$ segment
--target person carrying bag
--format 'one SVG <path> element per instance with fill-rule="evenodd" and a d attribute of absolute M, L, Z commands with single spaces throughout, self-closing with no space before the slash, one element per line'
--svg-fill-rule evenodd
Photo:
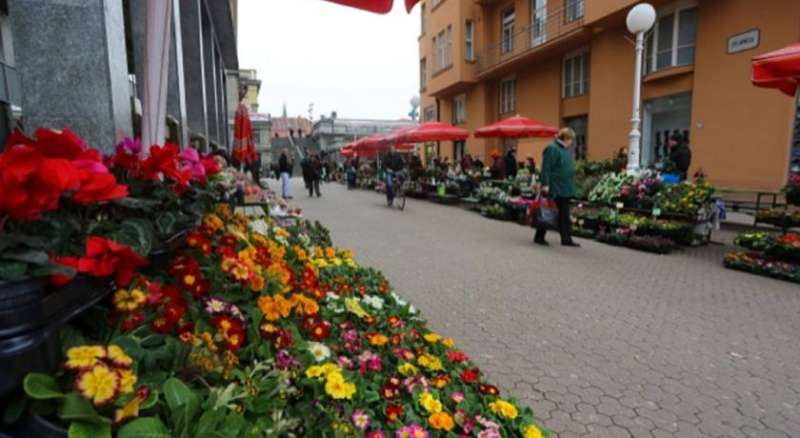
<path fill-rule="evenodd" d="M 559 230 L 558 221 L 558 209 L 556 203 L 552 200 L 542 195 L 541 190 L 535 199 L 530 205 L 528 211 L 528 222 L 532 227 L 537 229 L 542 228 L 555 230 Z"/>
<path fill-rule="evenodd" d="M 552 199 L 557 207 L 557 228 L 560 232 L 562 246 L 575 247 L 581 246 L 572 240 L 571 232 L 570 201 L 575 195 L 576 190 L 575 183 L 575 167 L 572 155 L 569 150 L 575 137 L 575 133 L 569 126 L 560 130 L 555 141 L 544 150 L 541 174 L 541 183 L 540 194 Z M 542 217 L 542 221 L 537 225 L 534 240 L 536 244 L 547 246 L 548 244 L 545 238 L 547 229 L 551 228 L 550 221 L 544 221 L 545 217 L 552 219 L 548 211 L 540 208 L 539 213 Z"/>

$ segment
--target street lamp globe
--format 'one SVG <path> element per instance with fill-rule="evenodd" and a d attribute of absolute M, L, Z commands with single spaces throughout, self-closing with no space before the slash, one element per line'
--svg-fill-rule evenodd
<path fill-rule="evenodd" d="M 629 32 L 636 34 L 650 30 L 654 25 L 656 18 L 656 12 L 653 6 L 647 3 L 640 3 L 631 9 L 627 16 L 626 22 Z"/>
<path fill-rule="evenodd" d="M 413 96 L 410 101 L 411 106 L 415 108 L 419 107 L 420 103 L 420 97 L 418 96 Z"/>

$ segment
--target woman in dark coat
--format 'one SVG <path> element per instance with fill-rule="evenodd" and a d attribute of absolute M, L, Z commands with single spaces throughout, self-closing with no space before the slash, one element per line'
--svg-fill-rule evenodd
<path fill-rule="evenodd" d="M 575 132 L 569 127 L 561 129 L 555 141 L 544 150 L 541 171 L 541 191 L 550 198 L 555 200 L 558 210 L 558 224 L 562 246 L 576 247 L 581 246 L 572 240 L 571 232 L 570 201 L 576 194 L 575 177 L 575 167 L 572 154 L 569 150 L 574 140 Z M 546 246 L 549 244 L 545 241 L 546 227 L 537 227 L 534 239 L 535 243 Z"/>

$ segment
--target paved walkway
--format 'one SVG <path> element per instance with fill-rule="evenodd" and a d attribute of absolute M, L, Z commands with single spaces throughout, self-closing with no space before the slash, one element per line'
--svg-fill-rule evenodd
<path fill-rule="evenodd" d="M 531 244 L 532 230 L 510 223 L 493 221 L 463 209 L 410 200 L 404 212 L 385 208 L 381 195 L 365 191 L 347 191 L 339 184 L 323 185 L 323 198 L 308 200 L 296 179 L 292 188 L 309 219 L 319 219 L 330 228 L 336 244 L 353 249 L 359 261 L 383 270 L 399 292 L 418 306 L 434 329 L 454 338 L 506 395 L 510 395 L 533 408 L 537 417 L 559 437 L 589 436 L 594 437 L 800 437 L 800 286 L 723 269 L 721 261 L 725 248 L 716 244 L 663 257 L 581 240 L 582 248 L 538 247 Z"/>

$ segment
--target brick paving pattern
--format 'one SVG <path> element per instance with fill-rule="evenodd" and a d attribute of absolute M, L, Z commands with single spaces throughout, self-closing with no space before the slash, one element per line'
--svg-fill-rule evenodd
<path fill-rule="evenodd" d="M 726 247 L 719 245 L 684 250 L 668 256 L 652 255 L 580 239 L 581 249 L 562 248 L 550 234 L 551 248 L 533 246 L 531 229 L 510 223 L 489 220 L 463 209 L 410 200 L 404 212 L 387 209 L 380 194 L 364 191 L 349 191 L 339 184 L 324 184 L 322 199 L 308 200 L 303 193 L 300 180 L 293 181 L 293 190 L 308 219 L 319 219 L 331 229 L 335 243 L 354 250 L 359 261 L 383 270 L 399 293 L 418 306 L 435 330 L 454 338 L 501 390 L 533 408 L 538 419 L 559 437 L 800 437 L 800 286 L 724 269 L 720 263 Z"/>

